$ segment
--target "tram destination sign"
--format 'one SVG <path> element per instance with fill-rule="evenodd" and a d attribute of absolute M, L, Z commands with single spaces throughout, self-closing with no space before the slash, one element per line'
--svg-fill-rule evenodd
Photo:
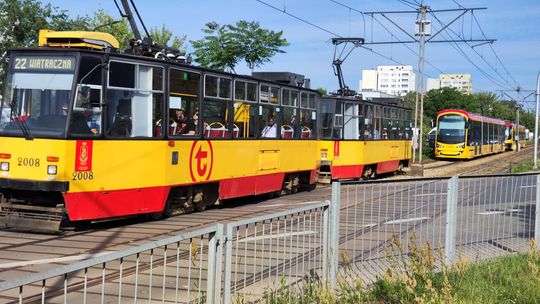
<path fill-rule="evenodd" d="M 75 69 L 75 58 L 71 56 L 35 56 L 17 55 L 12 58 L 12 66 L 13 70 L 18 71 L 26 71 L 37 72 L 42 71 L 69 72 L 73 72 Z"/>

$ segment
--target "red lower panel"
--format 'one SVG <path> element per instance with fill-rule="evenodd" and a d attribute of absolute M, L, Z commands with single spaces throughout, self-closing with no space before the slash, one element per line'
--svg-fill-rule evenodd
<path fill-rule="evenodd" d="M 332 179 L 341 179 L 358 178 L 362 176 L 364 165 L 349 165 L 345 166 L 333 166 L 331 167 Z"/>
<path fill-rule="evenodd" d="M 316 182 L 317 176 L 317 170 L 311 170 L 310 175 L 310 184 L 314 184 Z"/>
<path fill-rule="evenodd" d="M 220 186 L 219 191 L 220 195 L 220 199 L 225 199 L 266 193 L 281 190 L 285 174 L 286 173 L 276 173 L 267 175 L 243 177 L 228 179 L 220 181 Z"/>
<path fill-rule="evenodd" d="M 382 162 L 377 164 L 377 174 L 379 174 L 397 171 L 399 167 L 399 160 L 394 160 L 396 161 L 390 161 Z"/>
<path fill-rule="evenodd" d="M 135 214 L 157 212 L 163 210 L 164 205 L 168 196 L 170 187 L 159 187 L 135 189 L 106 191 L 71 193 L 64 194 L 67 212 L 70 220 L 84 220 L 105 218 L 123 216 Z"/>

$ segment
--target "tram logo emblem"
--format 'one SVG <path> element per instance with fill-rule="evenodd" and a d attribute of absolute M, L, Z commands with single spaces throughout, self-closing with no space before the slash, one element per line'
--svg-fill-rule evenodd
<path fill-rule="evenodd" d="M 93 141 L 76 141 L 75 169 L 75 172 L 83 172 L 92 171 L 92 159 Z"/>
<path fill-rule="evenodd" d="M 190 157 L 190 165 L 189 163 L 190 173 L 193 182 L 205 181 L 209 180 L 212 172 L 213 162 L 213 149 L 210 141 L 194 141 L 191 148 Z"/>

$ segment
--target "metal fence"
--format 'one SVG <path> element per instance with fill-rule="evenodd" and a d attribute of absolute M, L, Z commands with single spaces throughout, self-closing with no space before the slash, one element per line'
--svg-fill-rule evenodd
<path fill-rule="evenodd" d="M 253 302 L 262 299 L 270 301 L 279 297 L 283 297 L 284 287 L 288 290 L 285 296 L 288 301 L 293 301 L 292 297 L 297 297 L 306 282 L 317 281 L 326 275 L 326 267 L 328 224 L 329 202 L 323 202 L 296 209 L 262 216 L 255 218 L 229 223 L 226 227 L 226 242 L 223 298 L 225 303 L 240 303 Z"/>
<path fill-rule="evenodd" d="M 396 256 L 406 256 L 416 249 L 427 244 L 433 255 L 450 264 L 459 259 L 465 259 L 472 262 L 512 253 L 529 251 L 530 242 L 539 232 L 538 210 L 535 206 L 540 203 L 539 193 L 540 175 L 534 174 L 414 179 L 386 181 L 352 182 L 334 183 L 332 209 L 339 208 L 339 242 L 338 251 L 333 253 L 333 263 L 338 265 L 338 275 L 343 278 L 356 279 L 369 283 L 380 277 L 390 268 L 397 266 L 392 263 Z M 336 276 L 330 278 L 333 282 Z"/>
<path fill-rule="evenodd" d="M 293 297 L 301 297 L 302 289 L 313 282 L 328 282 L 330 286 L 335 286 L 338 278 L 353 280 L 359 279 L 368 284 L 383 275 L 397 257 L 406 256 L 423 244 L 429 244 L 428 249 L 450 264 L 460 259 L 476 261 L 506 254 L 528 251 L 530 240 L 540 233 L 540 174 L 514 175 L 415 179 L 334 183 L 332 187 L 332 202 L 320 202 L 289 210 L 239 221 L 215 225 L 158 241 L 25 277 L 0 283 L 0 302 L 7 303 L 230 303 L 293 301 Z"/>
<path fill-rule="evenodd" d="M 204 303 L 215 296 L 214 281 L 217 256 L 217 240 L 222 237 L 222 225 L 215 225 L 125 250 L 28 276 L 9 280 L 0 284 L 0 302 L 5 303 L 135 303 L 139 302 L 150 303 Z"/>

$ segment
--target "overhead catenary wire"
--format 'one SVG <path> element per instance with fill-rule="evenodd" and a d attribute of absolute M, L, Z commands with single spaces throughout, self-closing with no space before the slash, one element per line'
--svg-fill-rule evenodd
<path fill-rule="evenodd" d="M 254 0 L 279 12 L 287 15 L 297 20 L 307 24 L 331 35 L 339 38 L 343 38 L 343 36 L 333 32 L 318 25 L 293 14 L 283 10 L 266 2 L 262 0 Z M 360 47 L 373 53 L 381 57 L 391 61 L 399 65 L 406 65 L 392 58 L 365 46 L 360 46 Z M 419 71 L 413 68 L 414 73 Z"/>
<path fill-rule="evenodd" d="M 458 50 L 459 53 L 476 68 L 482 74 L 487 78 L 493 83 L 501 87 L 510 88 L 513 86 L 482 56 L 467 42 L 464 42 L 485 62 L 490 66 L 501 79 L 504 82 L 501 82 L 493 76 L 487 72 L 474 62 L 456 42 L 452 42 L 451 44 L 454 49 Z M 443 27 L 443 22 L 432 12 L 428 11 L 437 21 Z M 449 39 L 451 38 L 450 31 L 455 35 L 457 35 L 453 30 L 446 28 L 444 30 L 448 35 Z M 508 85 L 508 87 L 505 86 Z"/>
<path fill-rule="evenodd" d="M 275 10 L 285 14 L 300 21 L 310 25 L 336 37 L 342 37 L 342 36 L 326 29 L 311 22 L 292 14 L 284 10 L 282 10 L 264 1 L 260 0 L 254 0 Z"/>
<path fill-rule="evenodd" d="M 418 57 L 418 53 L 410 48 L 407 44 L 404 43 L 396 36 L 383 24 L 372 14 L 371 13 L 372 18 L 372 22 L 375 21 L 385 29 L 389 34 L 410 51 Z M 365 15 L 365 13 L 359 10 L 354 8 L 335 0 L 329 0 L 329 1 L 341 6 L 342 6 L 348 9 L 356 12 L 363 16 Z M 445 73 L 442 70 L 430 62 L 426 60 L 426 63 L 432 67 L 436 70 L 441 73 Z M 433 76 L 431 75 L 426 75 L 428 76 L 433 78 Z M 384 57 L 388 59 L 392 57 Z M 366 49 L 371 50 L 371 49 L 363 47 Z"/>
<path fill-rule="evenodd" d="M 507 74 L 512 80 L 516 86 L 517 87 L 521 87 L 519 84 L 509 71 L 496 52 L 492 44 L 489 45 L 490 48 L 497 60 L 501 65 Z M 474 20 L 477 25 L 480 32 L 485 39 L 486 37 L 485 33 L 480 24 L 480 23 L 474 14 L 471 14 L 471 18 L 474 19 Z M 462 8 L 463 6 L 456 0 L 452 0 L 454 3 L 458 5 L 458 7 Z"/>

